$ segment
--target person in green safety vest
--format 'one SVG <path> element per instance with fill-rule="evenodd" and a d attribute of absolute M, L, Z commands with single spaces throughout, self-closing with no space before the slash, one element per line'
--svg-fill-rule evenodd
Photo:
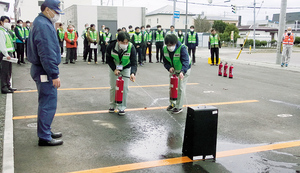
<path fill-rule="evenodd" d="M 99 35 L 97 29 L 96 31 L 96 27 L 95 24 L 91 24 L 90 26 L 90 30 L 87 34 L 89 49 L 89 54 L 88 63 L 89 65 L 92 59 L 92 54 L 94 50 L 94 60 L 95 64 L 98 64 L 97 59 L 97 52 L 98 54 L 97 50 L 99 41 Z"/>
<path fill-rule="evenodd" d="M 122 27 L 122 31 L 124 32 L 128 32 L 127 31 L 126 27 Z"/>
<path fill-rule="evenodd" d="M 184 36 L 181 29 L 180 31 L 179 29 L 178 34 L 178 39 L 182 44 L 186 44 L 184 42 Z"/>
<path fill-rule="evenodd" d="M 17 27 L 16 25 L 15 31 L 17 39 L 16 41 L 17 47 L 17 52 L 18 64 L 21 65 L 21 63 L 25 64 L 24 57 L 24 52 L 25 44 L 26 40 L 25 33 L 23 26 L 23 22 L 22 20 L 18 20 L 17 23 Z"/>
<path fill-rule="evenodd" d="M 147 48 L 149 52 L 149 63 L 153 63 L 152 60 L 152 50 L 153 36 L 153 32 L 151 31 L 151 27 L 152 26 L 148 25 L 146 27 L 145 37 L 145 41 L 147 46 Z"/>
<path fill-rule="evenodd" d="M 17 40 L 16 35 L 14 31 L 15 27 L 15 25 L 11 25 L 11 30 L 9 32 L 13 40 L 13 41 L 14 46 L 13 57 L 16 58 L 16 53 L 15 55 L 16 49 L 16 38 Z"/>
<path fill-rule="evenodd" d="M 135 32 L 134 34 L 131 38 L 131 43 L 133 43 L 133 44 L 136 49 L 136 51 L 138 55 L 138 62 L 140 66 L 143 66 L 142 51 L 142 44 L 144 43 L 144 39 L 143 35 L 140 31 L 140 28 L 138 27 L 135 28 Z"/>
<path fill-rule="evenodd" d="M 117 40 L 118 34 L 118 33 L 122 31 L 122 29 L 120 28 L 118 30 L 117 28 L 117 33 L 116 33 L 115 37 Z"/>
<path fill-rule="evenodd" d="M 175 29 L 174 25 L 171 25 L 170 27 L 170 31 L 167 32 L 166 35 L 171 34 L 176 34 L 174 35 L 178 36 L 178 34 L 175 30 Z"/>
<path fill-rule="evenodd" d="M 74 27 L 72 25 L 68 25 L 67 31 L 65 33 L 64 40 L 66 41 L 66 45 L 67 51 L 66 60 L 64 64 L 68 64 L 69 60 L 71 64 L 75 64 L 76 53 L 77 43 L 78 36 L 76 32 L 74 31 Z"/>
<path fill-rule="evenodd" d="M 107 47 L 109 43 L 112 39 L 112 35 L 110 32 L 109 34 L 110 28 L 106 27 L 105 30 L 105 31 L 100 39 L 102 43 L 101 47 L 102 51 L 102 63 L 104 64 L 106 61 L 105 52 Z"/>
<path fill-rule="evenodd" d="M 11 80 L 12 67 L 12 63 L 6 60 L 9 60 L 12 58 L 12 54 L 14 50 L 14 47 L 12 38 L 8 31 L 11 29 L 10 20 L 8 16 L 1 16 L 0 25 L 0 48 L 1 76 L 1 93 L 4 94 L 9 93 L 13 93 L 16 89 L 11 87 L 10 78 Z M 6 59 L 5 61 L 4 59 L 5 57 Z"/>
<path fill-rule="evenodd" d="M 110 82 L 110 104 L 109 113 L 114 113 L 118 109 L 118 116 L 125 116 L 125 110 L 127 106 L 127 96 L 128 92 L 129 80 L 133 82 L 135 81 L 135 77 L 137 70 L 137 60 L 135 47 L 133 45 L 130 41 L 130 35 L 126 32 L 120 32 L 118 35 L 117 40 L 113 40 L 109 45 L 106 50 L 107 62 L 110 68 L 109 72 Z M 123 99 L 121 104 L 115 104 L 115 100 L 116 80 L 120 75 L 123 76 L 124 84 Z"/>
<path fill-rule="evenodd" d="M 61 50 L 61 55 L 63 55 L 64 38 L 65 32 L 63 28 L 63 24 L 61 23 L 60 22 L 59 27 L 57 30 L 57 35 L 59 42 L 59 43 Z"/>
<path fill-rule="evenodd" d="M 186 40 L 187 44 L 186 44 L 188 48 L 189 55 L 192 56 L 192 62 L 193 66 L 196 62 L 195 53 L 196 55 L 196 48 L 198 45 L 198 36 L 196 32 L 194 30 L 194 26 L 190 26 L 190 32 L 188 32 L 186 36 Z M 192 52 L 192 55 L 191 54 Z"/>
<path fill-rule="evenodd" d="M 89 25 L 87 22 L 84 27 L 85 29 L 83 31 L 81 36 L 83 40 L 84 49 L 83 52 L 83 61 L 86 62 L 89 51 L 89 47 L 88 43 L 87 34 L 89 31 Z"/>
<path fill-rule="evenodd" d="M 129 25 L 128 30 L 129 28 L 129 32 L 128 32 L 130 36 L 130 40 L 131 39 L 135 32 L 133 29 L 132 25 Z"/>
<path fill-rule="evenodd" d="M 146 63 L 146 51 L 147 45 L 146 44 L 146 40 L 145 33 L 146 35 L 145 26 L 141 26 L 141 33 L 143 36 L 143 42 L 141 46 L 142 48 L 142 63 Z"/>
<path fill-rule="evenodd" d="M 172 111 L 173 114 L 177 114 L 183 111 L 183 103 L 185 99 L 186 85 L 191 72 L 191 62 L 185 45 L 182 45 L 177 36 L 173 34 L 170 34 L 165 37 L 165 43 L 163 56 L 164 66 L 168 71 L 170 74 L 170 78 L 175 73 L 178 77 L 178 96 L 177 100 L 174 100 L 170 98 L 170 104 L 167 109 L 167 111 Z"/>
<path fill-rule="evenodd" d="M 155 46 L 156 44 L 156 57 L 157 61 L 156 63 L 162 62 L 160 63 L 162 63 L 163 59 L 162 61 L 163 48 L 164 44 L 165 33 L 162 29 L 161 25 L 157 25 L 157 30 L 158 31 L 154 32 L 154 40 L 156 41 Z M 159 56 L 159 52 L 160 54 L 160 59 Z"/>
<path fill-rule="evenodd" d="M 31 22 L 27 20 L 26 22 L 26 26 L 24 27 L 25 35 L 25 54 L 27 58 L 27 41 L 29 37 L 30 31 Z"/>
<path fill-rule="evenodd" d="M 218 66 L 219 58 L 219 48 L 221 48 L 220 39 L 220 38 L 218 34 L 216 34 L 216 30 L 215 29 L 211 29 L 211 35 L 209 37 L 208 48 L 210 49 L 212 66 L 215 64 L 217 66 Z M 214 54 L 216 57 L 216 63 L 214 60 Z"/>

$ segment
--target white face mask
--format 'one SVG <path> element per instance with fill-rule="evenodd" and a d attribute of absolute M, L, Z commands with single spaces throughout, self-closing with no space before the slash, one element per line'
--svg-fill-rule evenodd
<path fill-rule="evenodd" d="M 18 24 L 18 26 L 22 27 L 23 26 L 22 22 L 21 24 Z"/>
<path fill-rule="evenodd" d="M 10 28 L 11 30 L 11 24 L 9 23 L 4 23 L 3 27 L 4 25 L 4 29 L 5 28 L 9 30 Z"/>
<path fill-rule="evenodd" d="M 161 31 L 161 28 L 158 28 L 158 31 Z"/>
<path fill-rule="evenodd" d="M 127 45 L 119 43 L 119 47 L 123 50 L 127 50 L 128 46 L 128 43 Z"/>
<path fill-rule="evenodd" d="M 55 13 L 52 12 L 51 10 L 50 10 L 52 14 L 54 14 L 54 16 L 55 17 L 51 18 L 50 19 L 53 24 L 57 22 L 59 20 L 60 16 L 59 14 Z M 50 16 L 49 13 L 48 15 Z"/>
<path fill-rule="evenodd" d="M 26 27 L 30 27 L 30 23 L 25 24 L 28 26 Z"/>
<path fill-rule="evenodd" d="M 150 28 L 146 28 L 147 31 L 150 31 Z"/>
<path fill-rule="evenodd" d="M 193 30 L 195 29 L 190 29 L 191 32 L 195 31 Z"/>
<path fill-rule="evenodd" d="M 167 49 L 170 51 L 168 52 L 173 52 L 175 50 L 176 46 L 175 45 L 173 46 L 167 46 Z"/>

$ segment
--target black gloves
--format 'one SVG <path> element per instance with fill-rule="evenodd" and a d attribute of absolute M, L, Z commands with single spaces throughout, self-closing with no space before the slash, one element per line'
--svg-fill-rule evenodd
<path fill-rule="evenodd" d="M 71 41 L 71 45 L 74 45 L 74 41 Z"/>

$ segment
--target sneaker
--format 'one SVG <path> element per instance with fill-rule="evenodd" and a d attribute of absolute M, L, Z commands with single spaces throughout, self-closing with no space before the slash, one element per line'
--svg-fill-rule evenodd
<path fill-rule="evenodd" d="M 288 67 L 288 64 L 284 65 L 287 67 Z"/>
<path fill-rule="evenodd" d="M 172 114 L 177 114 L 183 111 L 182 107 L 181 109 L 174 108 L 172 112 Z"/>
<path fill-rule="evenodd" d="M 124 116 L 125 115 L 125 111 L 123 110 L 119 110 L 118 115 L 120 116 Z"/>
<path fill-rule="evenodd" d="M 114 111 L 114 108 L 109 108 L 109 113 L 114 113 L 115 109 Z"/>
<path fill-rule="evenodd" d="M 282 62 L 281 67 L 284 67 L 284 63 L 283 64 Z"/>
<path fill-rule="evenodd" d="M 98 62 L 95 62 L 95 64 L 98 64 Z"/>
<path fill-rule="evenodd" d="M 211 66 L 214 66 L 214 64 L 211 64 Z"/>
<path fill-rule="evenodd" d="M 167 107 L 167 111 L 171 111 L 175 108 L 171 105 L 170 105 Z"/>
<path fill-rule="evenodd" d="M 88 66 L 90 63 L 91 62 L 88 62 Z"/>

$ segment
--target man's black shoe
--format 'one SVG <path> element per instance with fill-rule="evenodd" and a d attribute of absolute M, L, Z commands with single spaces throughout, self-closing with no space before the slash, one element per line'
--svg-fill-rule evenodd
<path fill-rule="evenodd" d="M 75 64 L 74 60 L 73 62 L 69 62 L 72 64 Z"/>
<path fill-rule="evenodd" d="M 58 138 L 62 137 L 62 133 L 60 132 L 55 133 L 51 132 L 51 137 L 54 138 Z"/>
<path fill-rule="evenodd" d="M 6 88 L 5 88 L 1 90 L 1 93 L 4 94 L 10 93 L 14 93 L 15 92 Z"/>
<path fill-rule="evenodd" d="M 56 146 L 64 144 L 63 143 L 63 141 L 61 140 L 52 139 L 51 141 L 47 141 L 42 139 L 39 139 L 38 145 L 41 146 Z"/>
<path fill-rule="evenodd" d="M 68 62 L 64 62 L 66 63 L 62 63 L 64 64 L 68 64 Z"/>
<path fill-rule="evenodd" d="M 13 91 L 17 91 L 17 88 L 10 88 L 12 87 L 8 88 L 9 90 Z"/>
<path fill-rule="evenodd" d="M 26 64 L 26 62 L 22 62 L 20 63 Z"/>

